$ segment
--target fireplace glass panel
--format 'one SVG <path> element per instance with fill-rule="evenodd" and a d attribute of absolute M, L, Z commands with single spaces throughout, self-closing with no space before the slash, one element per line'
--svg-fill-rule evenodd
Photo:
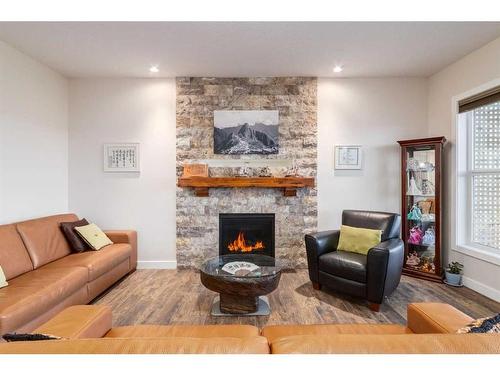
<path fill-rule="evenodd" d="M 275 214 L 263 214 L 246 213 L 242 214 L 219 214 L 219 255 L 236 254 L 259 254 L 274 257 L 275 253 Z"/>

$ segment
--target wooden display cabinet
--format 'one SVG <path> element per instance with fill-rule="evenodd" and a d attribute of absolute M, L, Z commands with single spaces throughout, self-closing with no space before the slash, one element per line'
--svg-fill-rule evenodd
<path fill-rule="evenodd" d="M 443 148 L 446 141 L 445 137 L 430 138 L 398 141 L 401 147 L 402 232 L 405 249 L 405 255 L 403 269 L 403 274 L 438 282 L 442 281 L 443 270 L 441 253 L 442 179 L 442 162 Z"/>

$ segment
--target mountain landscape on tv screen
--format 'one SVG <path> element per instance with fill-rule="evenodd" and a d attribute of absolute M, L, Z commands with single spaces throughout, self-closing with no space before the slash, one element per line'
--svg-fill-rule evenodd
<path fill-rule="evenodd" d="M 215 120 L 214 135 L 214 154 L 233 154 L 237 155 L 246 154 L 277 154 L 279 147 L 279 138 L 277 113 L 272 113 L 269 119 L 265 120 L 266 123 L 252 120 L 238 122 L 233 126 L 219 126 Z M 262 111 L 254 111 L 257 112 L 264 112 Z M 276 112 L 274 111 L 266 111 L 269 112 Z"/>

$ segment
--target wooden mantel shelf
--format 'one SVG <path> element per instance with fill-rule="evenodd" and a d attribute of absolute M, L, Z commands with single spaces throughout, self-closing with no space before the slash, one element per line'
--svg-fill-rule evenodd
<path fill-rule="evenodd" d="M 207 197 L 209 194 L 209 188 L 282 188 L 284 196 L 296 196 L 296 191 L 298 188 L 311 187 L 315 187 L 315 179 L 308 177 L 194 177 L 184 178 L 182 177 L 178 179 L 178 186 L 186 188 L 194 188 L 196 197 Z"/>

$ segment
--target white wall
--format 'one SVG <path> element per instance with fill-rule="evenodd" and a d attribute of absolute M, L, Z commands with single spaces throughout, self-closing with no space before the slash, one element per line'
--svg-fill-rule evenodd
<path fill-rule="evenodd" d="M 445 249 L 451 249 L 445 262 L 457 260 L 465 265 L 464 274 L 464 281 L 467 286 L 500 302 L 500 264 L 495 264 L 457 252 L 452 249 L 451 233 L 453 232 L 453 217 L 455 210 L 453 203 L 454 167 L 455 137 L 453 128 L 454 124 L 452 110 L 452 98 L 496 79 L 500 79 L 500 37 L 485 46 L 477 50 L 432 76 L 429 80 L 428 111 L 428 131 L 430 136 L 445 135 L 449 141 L 446 146 L 445 161 L 447 168 L 445 173 L 444 200 L 443 237 Z"/>
<path fill-rule="evenodd" d="M 400 185 L 400 148 L 396 140 L 426 137 L 427 128 L 426 118 L 427 110 L 427 80 L 421 78 L 340 79 L 319 78 L 318 83 L 318 226 L 320 230 L 340 228 L 342 209 L 361 209 L 401 212 Z M 335 144 L 358 144 L 363 146 L 363 164 L 361 171 L 334 171 L 333 151 Z"/>
<path fill-rule="evenodd" d="M 0 41 L 0 223 L 6 223 L 68 211 L 68 141 L 67 122 L 68 110 L 67 106 L 68 96 L 67 80 L 59 74 Z"/>
<path fill-rule="evenodd" d="M 70 210 L 108 229 L 137 229 L 139 241 L 138 268 L 175 268 L 175 204 L 176 186 L 175 163 L 175 79 L 77 79 L 70 81 L 69 176 L 69 204 Z M 108 142 L 140 142 L 141 173 L 103 173 L 103 144 Z"/>

